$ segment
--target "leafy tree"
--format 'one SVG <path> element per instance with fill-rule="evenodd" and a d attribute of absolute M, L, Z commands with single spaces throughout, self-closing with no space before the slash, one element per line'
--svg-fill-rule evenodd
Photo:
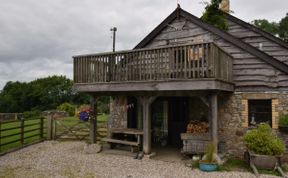
<path fill-rule="evenodd" d="M 0 94 L 0 112 L 21 112 L 33 110 L 45 110 L 54 109 L 61 104 L 66 102 L 78 105 L 85 103 L 89 103 L 89 96 L 83 94 L 77 93 L 72 90 L 73 82 L 69 79 L 64 76 L 52 76 L 49 77 L 38 79 L 28 83 L 23 82 L 7 82 Z"/>
<path fill-rule="evenodd" d="M 279 34 L 280 38 L 286 41 L 287 43 L 288 41 L 288 12 L 285 17 L 281 19 L 281 20 L 279 24 Z"/>
<path fill-rule="evenodd" d="M 205 6 L 205 11 L 202 16 L 201 19 L 205 22 L 218 28 L 223 30 L 227 31 L 228 27 L 227 22 L 226 24 L 225 14 L 223 11 L 219 10 L 219 7 L 222 0 L 211 0 L 211 3 L 207 3 L 206 8 Z"/>
<path fill-rule="evenodd" d="M 274 35 L 277 35 L 279 30 L 279 26 L 278 23 L 274 22 L 269 22 L 268 20 L 264 19 L 260 19 L 256 20 L 252 21 L 252 22 L 256 27 L 261 28 L 261 29 Z"/>
<path fill-rule="evenodd" d="M 284 18 L 283 18 L 278 22 L 269 22 L 268 20 L 264 19 L 260 19 L 252 21 L 252 24 L 259 28 L 276 36 L 281 38 L 283 40 L 287 42 L 288 42 L 288 12 Z"/>

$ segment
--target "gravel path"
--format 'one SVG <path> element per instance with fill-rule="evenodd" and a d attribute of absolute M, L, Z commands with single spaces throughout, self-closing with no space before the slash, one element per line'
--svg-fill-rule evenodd
<path fill-rule="evenodd" d="M 118 155 L 106 154 L 104 153 L 88 155 L 83 153 L 83 150 L 85 143 L 81 142 L 63 142 L 47 141 L 0 157 L 0 178 L 5 177 L 9 178 L 15 177 L 32 178 L 49 177 L 65 178 L 63 177 L 76 178 L 82 177 L 85 178 L 90 178 L 94 177 L 99 178 L 105 177 L 130 178 L 140 178 L 144 177 L 159 178 L 179 178 L 183 177 L 212 178 L 232 178 L 255 177 L 253 174 L 245 172 L 221 172 L 205 173 L 195 169 L 193 170 L 182 163 L 171 163 L 145 158 L 141 160 L 135 160 L 131 157 Z M 261 177 L 272 177 L 267 175 L 261 175 Z"/>

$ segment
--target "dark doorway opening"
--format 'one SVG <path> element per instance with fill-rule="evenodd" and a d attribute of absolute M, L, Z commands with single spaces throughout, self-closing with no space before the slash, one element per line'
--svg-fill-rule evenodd
<path fill-rule="evenodd" d="M 151 116 L 152 122 L 152 145 L 155 147 L 165 147 L 167 146 L 177 148 L 182 148 L 182 142 L 179 134 L 186 132 L 186 127 L 189 119 L 188 114 L 188 101 L 189 97 L 160 97 L 152 103 L 151 109 L 152 117 Z"/>
<path fill-rule="evenodd" d="M 136 130 L 137 126 L 137 99 L 134 97 L 127 97 L 127 128 L 135 128 Z"/>

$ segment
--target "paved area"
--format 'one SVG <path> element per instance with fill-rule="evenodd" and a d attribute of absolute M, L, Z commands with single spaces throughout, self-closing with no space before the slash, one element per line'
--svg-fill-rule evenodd
<path fill-rule="evenodd" d="M 105 151 L 98 154 L 86 154 L 82 151 L 86 143 L 80 142 L 65 142 L 47 141 L 0 157 L 0 178 L 5 177 L 10 178 L 44 178 L 55 178 L 94 178 L 145 178 L 205 178 L 236 178 L 255 177 L 253 174 L 245 172 L 220 172 L 206 173 L 202 172 L 197 169 L 192 169 L 181 162 L 172 162 L 160 160 L 156 160 L 145 158 L 141 160 L 137 160 L 133 159 L 132 154 L 123 155 Z M 264 178 L 272 177 L 274 176 L 262 175 L 260 176 Z"/>

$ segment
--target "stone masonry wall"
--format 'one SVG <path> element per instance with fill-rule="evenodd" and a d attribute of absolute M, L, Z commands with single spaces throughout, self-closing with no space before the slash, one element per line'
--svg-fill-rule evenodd
<path fill-rule="evenodd" d="M 281 92 L 277 93 L 273 92 L 257 93 L 249 93 L 247 92 L 243 93 L 237 92 L 231 95 L 221 95 L 219 98 L 219 106 L 218 127 L 219 141 L 223 141 L 226 142 L 226 150 L 228 155 L 239 157 L 243 157 L 243 153 L 246 149 L 244 144 L 242 140 L 243 135 L 245 134 L 249 127 L 245 127 L 245 123 L 247 123 L 248 116 L 243 114 L 247 106 L 243 105 L 243 101 L 251 99 L 272 99 L 272 101 L 277 101 L 278 104 L 275 105 L 275 110 L 273 114 L 278 117 L 282 114 L 288 114 L 288 92 Z M 279 132 L 278 129 L 274 129 L 275 132 L 284 139 L 288 138 L 288 135 Z M 277 117 L 275 122 L 279 122 Z M 275 123 L 277 126 L 278 128 L 278 123 Z"/>
<path fill-rule="evenodd" d="M 127 108 L 126 110 L 127 101 L 126 97 L 122 96 L 117 96 L 112 99 L 110 103 L 110 115 L 108 123 L 108 129 L 113 128 L 127 128 Z"/>

